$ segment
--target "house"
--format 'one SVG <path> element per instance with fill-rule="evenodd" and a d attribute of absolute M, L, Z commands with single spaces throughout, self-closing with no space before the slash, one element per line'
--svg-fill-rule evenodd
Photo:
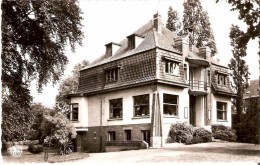
<path fill-rule="evenodd" d="M 153 19 L 144 25 L 139 29 L 125 38 L 122 42 L 118 43 L 113 42 L 106 44 L 106 53 L 88 66 L 80 71 L 78 93 L 71 95 L 71 119 L 77 131 L 77 142 L 78 149 L 92 151 L 100 151 L 104 149 L 105 145 L 111 141 L 128 142 L 146 141 L 151 147 L 162 147 L 166 142 L 171 124 L 178 122 L 186 122 L 198 127 L 209 127 L 213 124 L 222 124 L 227 126 L 231 126 L 231 99 L 232 93 L 228 76 L 228 68 L 221 65 L 211 57 L 211 50 L 207 47 L 197 48 L 189 44 L 189 35 L 179 36 L 165 28 L 161 20 L 161 16 L 158 13 L 154 15 Z"/>

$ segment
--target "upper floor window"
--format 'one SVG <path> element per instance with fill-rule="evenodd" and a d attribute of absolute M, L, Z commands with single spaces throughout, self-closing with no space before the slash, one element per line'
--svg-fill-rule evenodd
<path fill-rule="evenodd" d="M 218 84 L 221 85 L 226 85 L 226 75 L 222 74 L 218 74 Z"/>
<path fill-rule="evenodd" d="M 122 118 L 122 113 L 123 115 L 122 108 L 122 98 L 118 98 L 120 99 L 114 99 L 109 101 L 110 105 L 110 118 Z"/>
<path fill-rule="evenodd" d="M 117 81 L 118 79 L 118 68 L 114 68 L 114 69 L 107 70 L 105 71 L 105 75 L 106 83 L 113 82 Z"/>
<path fill-rule="evenodd" d="M 227 103 L 223 102 L 218 102 L 217 100 L 217 119 L 220 120 L 227 120 Z"/>
<path fill-rule="evenodd" d="M 79 108 L 78 107 L 78 103 L 75 103 L 71 104 L 70 119 L 70 120 L 74 121 L 78 121 L 78 112 Z"/>
<path fill-rule="evenodd" d="M 166 60 L 165 61 L 165 72 L 168 73 L 173 74 L 171 75 L 179 76 L 179 63 L 174 61 Z"/>
<path fill-rule="evenodd" d="M 163 94 L 163 112 L 165 115 L 169 115 L 178 116 L 178 97 L 177 95 Z"/>
<path fill-rule="evenodd" d="M 146 94 L 144 95 L 135 96 L 133 97 L 134 101 L 134 116 L 148 116 L 149 114 L 149 94 Z"/>

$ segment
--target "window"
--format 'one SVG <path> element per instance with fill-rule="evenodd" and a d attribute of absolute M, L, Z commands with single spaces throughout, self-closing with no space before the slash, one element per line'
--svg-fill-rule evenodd
<path fill-rule="evenodd" d="M 114 99 L 109 101 L 110 105 L 110 118 L 122 118 L 122 98 L 118 98 L 120 99 Z"/>
<path fill-rule="evenodd" d="M 141 131 L 143 136 L 143 141 L 148 142 L 146 143 L 150 144 L 150 130 L 143 130 Z"/>
<path fill-rule="evenodd" d="M 110 131 L 108 132 L 107 141 L 115 141 L 116 139 L 116 132 L 114 131 Z"/>
<path fill-rule="evenodd" d="M 126 141 L 130 141 L 131 139 L 131 130 L 126 130 L 124 131 L 125 133 L 125 139 Z"/>
<path fill-rule="evenodd" d="M 163 94 L 163 112 L 165 115 L 169 115 L 178 116 L 178 97 L 177 95 Z"/>
<path fill-rule="evenodd" d="M 71 115 L 70 120 L 74 121 L 78 121 L 78 103 L 74 103 L 76 104 L 71 104 L 71 114 L 70 117 Z"/>
<path fill-rule="evenodd" d="M 221 85 L 226 85 L 226 76 L 222 74 L 218 74 L 218 84 Z"/>
<path fill-rule="evenodd" d="M 148 116 L 149 114 L 149 94 L 146 94 L 144 95 L 135 96 L 133 97 L 134 101 L 134 116 Z"/>
<path fill-rule="evenodd" d="M 217 102 L 217 119 L 220 120 L 227 120 L 227 103 L 221 102 Z"/>
<path fill-rule="evenodd" d="M 173 61 L 167 60 L 165 62 L 165 72 L 168 73 L 173 74 L 171 75 L 179 76 L 179 63 Z"/>
<path fill-rule="evenodd" d="M 105 79 L 106 83 L 113 82 L 117 81 L 118 79 L 118 68 L 113 68 L 115 69 L 106 70 L 105 75 Z"/>

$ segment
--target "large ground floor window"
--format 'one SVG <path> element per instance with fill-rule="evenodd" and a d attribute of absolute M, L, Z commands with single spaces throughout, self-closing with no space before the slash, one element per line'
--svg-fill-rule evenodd
<path fill-rule="evenodd" d="M 122 98 L 118 98 L 118 99 L 109 100 L 110 106 L 110 118 L 122 118 L 123 113 L 123 109 L 122 107 L 123 103 L 122 102 Z"/>
<path fill-rule="evenodd" d="M 149 94 L 144 94 L 146 95 L 133 96 L 134 104 L 134 116 L 149 116 Z"/>
<path fill-rule="evenodd" d="M 217 120 L 227 120 L 227 103 L 223 102 L 221 102 L 217 101 Z"/>
<path fill-rule="evenodd" d="M 163 111 L 164 115 L 167 115 L 178 116 L 178 96 L 176 95 L 167 94 L 163 94 Z"/>

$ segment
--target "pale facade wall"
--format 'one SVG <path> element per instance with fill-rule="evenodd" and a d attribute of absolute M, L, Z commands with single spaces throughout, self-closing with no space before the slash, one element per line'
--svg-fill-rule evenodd
<path fill-rule="evenodd" d="M 204 126 L 205 124 L 204 117 L 205 119 L 205 97 L 203 96 L 197 96 L 196 99 L 196 125 L 197 127 Z"/>
<path fill-rule="evenodd" d="M 128 89 L 117 91 L 111 92 L 97 96 L 90 96 L 89 99 L 88 110 L 89 119 L 88 123 L 90 127 L 95 126 L 100 126 L 100 124 L 103 126 L 119 125 L 134 124 L 151 123 L 152 105 L 152 90 L 151 86 L 146 86 L 144 87 L 140 87 Z M 134 117 L 134 110 L 133 103 L 134 105 L 133 96 L 142 95 L 144 94 L 149 94 L 149 99 L 150 105 L 149 109 L 150 111 L 150 115 L 151 116 L 142 118 Z M 110 113 L 109 104 L 109 100 L 113 99 L 117 99 L 118 98 L 122 98 L 123 100 L 123 118 L 121 119 L 109 119 L 109 111 Z M 102 98 L 102 123 L 101 124 L 100 122 L 101 113 L 100 115 L 101 103 L 101 99 L 99 98 Z"/>
<path fill-rule="evenodd" d="M 212 123 L 210 124 L 219 124 L 224 125 L 230 127 L 231 127 L 232 123 L 232 114 L 231 109 L 232 103 L 230 97 L 224 96 L 215 95 L 211 94 L 212 98 L 212 102 L 211 106 L 212 105 L 211 109 L 212 109 L 211 115 L 212 119 L 211 118 Z M 217 120 L 217 107 L 216 102 L 218 101 L 227 103 L 227 120 L 225 121 Z"/>
<path fill-rule="evenodd" d="M 72 97 L 71 99 L 71 103 L 78 103 L 78 109 L 79 107 L 78 116 L 78 121 L 72 121 L 73 126 L 76 127 L 87 127 L 88 125 L 88 99 L 85 97 Z"/>
<path fill-rule="evenodd" d="M 159 85 L 157 91 L 158 89 L 160 101 L 161 114 L 162 118 L 162 137 L 163 143 L 164 145 L 168 136 L 170 128 L 171 125 L 178 122 L 185 122 L 189 123 L 189 99 L 188 88 L 179 88 L 171 86 Z M 178 117 L 175 117 L 163 115 L 163 96 L 164 92 L 166 94 L 178 95 L 179 96 L 178 101 Z M 184 107 L 187 107 L 187 114 L 188 118 L 186 120 L 184 117 Z"/>

